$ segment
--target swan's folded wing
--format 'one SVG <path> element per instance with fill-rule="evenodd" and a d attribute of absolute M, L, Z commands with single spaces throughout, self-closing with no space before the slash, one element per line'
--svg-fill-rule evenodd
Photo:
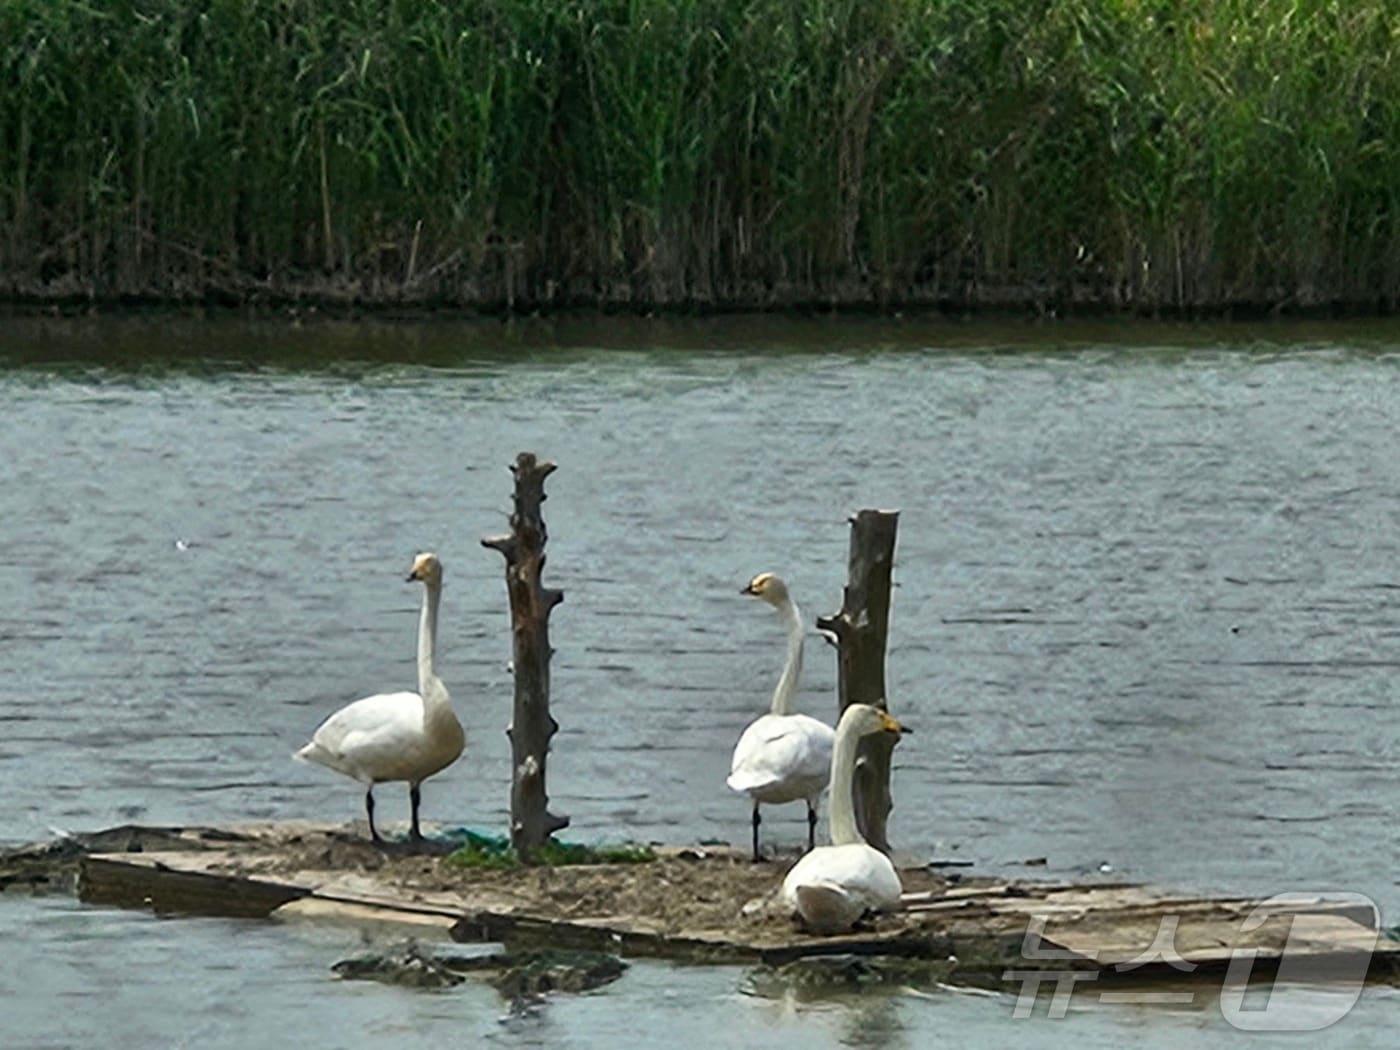
<path fill-rule="evenodd" d="M 371 696 L 351 703 L 329 716 L 314 733 L 311 741 L 296 756 L 357 776 L 357 768 L 402 749 L 421 735 L 423 722 L 423 703 L 419 694 L 408 692 Z"/>
<path fill-rule="evenodd" d="M 818 932 L 840 932 L 850 928 L 864 913 L 865 909 L 859 901 L 852 898 L 845 888 L 838 884 L 826 882 L 813 882 L 794 887 L 791 904 L 811 931 Z"/>
<path fill-rule="evenodd" d="M 888 857 L 863 843 L 851 846 L 833 848 L 822 873 L 826 880 L 840 885 L 850 897 L 865 909 L 876 911 L 891 910 L 898 907 L 902 890 L 899 877 Z"/>
<path fill-rule="evenodd" d="M 822 723 L 806 716 L 773 716 L 769 715 L 752 723 L 741 737 L 733 756 L 728 784 L 735 791 L 745 791 L 758 789 L 793 778 L 825 778 L 830 767 L 832 730 Z"/>
<path fill-rule="evenodd" d="M 800 753 L 796 758 L 802 776 L 817 776 L 824 780 L 829 777 L 835 738 L 834 730 L 823 722 L 805 715 L 795 715 L 794 720 L 800 727 L 801 740 Z"/>
<path fill-rule="evenodd" d="M 798 907 L 801 900 L 800 891 L 805 887 L 817 887 L 816 891 L 809 895 L 813 901 L 820 899 L 830 900 L 837 889 L 854 908 L 856 917 L 867 910 L 883 911 L 898 909 L 901 892 L 901 884 L 898 874 L 887 857 L 863 843 L 841 846 L 821 847 L 808 853 L 788 872 L 782 888 L 784 900 L 791 906 Z"/>

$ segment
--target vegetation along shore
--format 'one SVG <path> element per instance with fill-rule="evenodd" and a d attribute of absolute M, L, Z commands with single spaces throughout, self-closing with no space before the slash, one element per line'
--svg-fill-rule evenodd
<path fill-rule="evenodd" d="M 502 0 L 445 4 L 312 0 L 0 0 L 0 297 L 15 301 L 311 302 L 519 309 L 596 306 L 628 309 L 911 305 L 1148 311 L 1391 310 L 1400 297 L 1400 19 L 1394 8 L 1332 0 L 1071 0 L 1031 3 L 1008 0 Z"/>

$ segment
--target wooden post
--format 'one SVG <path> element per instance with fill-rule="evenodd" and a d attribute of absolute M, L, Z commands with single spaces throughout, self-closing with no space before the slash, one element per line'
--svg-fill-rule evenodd
<path fill-rule="evenodd" d="M 541 578 L 545 563 L 546 528 L 541 512 L 544 479 L 557 468 L 551 461 L 538 461 L 533 453 L 521 452 L 512 468 L 515 480 L 514 509 L 510 518 L 511 534 L 483 539 L 482 545 L 497 550 L 506 558 L 505 575 L 511 615 L 513 646 L 514 703 L 512 723 L 507 731 L 512 747 L 512 770 L 510 839 L 519 856 L 525 861 L 557 831 L 567 827 L 570 819 L 549 813 L 545 774 L 549 741 L 559 727 L 549 712 L 549 665 L 552 652 L 547 634 L 550 610 L 564 599 L 562 591 L 542 586 Z"/>
<path fill-rule="evenodd" d="M 899 512 L 865 509 L 852 515 L 848 575 L 841 610 L 833 616 L 817 618 L 817 628 L 834 636 L 838 649 L 838 694 L 840 714 L 853 702 L 888 709 L 885 680 L 885 661 L 890 604 L 892 568 Z M 890 773 L 892 754 L 897 738 L 889 733 L 863 739 L 858 750 L 854 789 L 857 820 L 863 835 L 872 846 L 888 853 L 887 822 L 891 808 Z"/>

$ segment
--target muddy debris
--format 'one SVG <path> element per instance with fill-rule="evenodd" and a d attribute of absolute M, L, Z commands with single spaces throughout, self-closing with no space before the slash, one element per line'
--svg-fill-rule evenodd
<path fill-rule="evenodd" d="M 283 822 L 222 827 L 121 827 L 0 851 L 0 888 L 32 892 L 77 892 L 85 899 L 102 899 L 94 876 L 78 884 L 78 871 L 86 855 L 159 854 L 167 860 L 192 853 L 209 857 L 195 865 L 203 875 L 231 880 L 222 890 L 207 878 L 210 893 L 234 897 L 234 884 L 285 883 L 292 897 L 304 895 L 297 887 L 359 877 L 381 895 L 409 902 L 446 895 L 463 899 L 466 910 L 522 911 L 544 920 L 564 923 L 601 916 L 627 916 L 664 935 L 681 935 L 694 930 L 738 929 L 784 937 L 793 929 L 790 917 L 776 897 L 784 872 L 799 854 L 785 854 L 761 865 L 750 862 L 747 852 L 713 845 L 657 848 L 656 859 L 645 863 L 609 863 L 501 869 L 465 866 L 446 856 L 458 843 L 443 841 L 371 843 L 360 827 Z M 156 909 L 175 913 L 209 905 L 211 901 L 188 902 L 189 883 L 171 888 L 172 899 L 153 902 Z M 905 870 L 906 890 L 935 890 L 954 881 L 925 871 Z M 898 925 L 898 919 L 881 918 L 876 928 Z"/>
<path fill-rule="evenodd" d="M 21 846 L 0 851 L 0 892 L 28 892 L 34 894 L 75 892 L 79 862 L 86 850 L 68 837 L 49 843 Z"/>
<path fill-rule="evenodd" d="M 517 868 L 463 867 L 436 851 L 388 850 L 352 838 L 309 833 L 281 839 L 263 849 L 236 852 L 212 865 L 210 870 L 234 877 L 299 878 L 316 871 L 372 873 L 381 890 L 409 900 L 421 895 L 460 894 L 520 909 L 547 920 L 564 921 L 597 916 L 624 915 L 641 920 L 670 935 L 690 930 L 738 928 L 784 934 L 792 929 L 790 913 L 776 897 L 784 874 L 798 853 L 754 865 L 743 850 L 692 847 L 659 850 L 656 860 L 645 863 L 613 863 Z M 934 890 L 947 885 L 948 880 L 924 871 L 903 871 L 907 890 Z M 897 921 L 885 918 L 874 923 L 879 928 Z"/>
<path fill-rule="evenodd" d="M 623 975 L 629 966 L 616 956 L 598 952 L 553 950 L 503 952 L 470 956 L 435 953 L 411 941 L 382 950 L 363 953 L 337 962 L 330 969 L 343 979 L 373 980 L 403 987 L 434 990 L 456 986 L 465 980 L 464 974 L 488 983 L 511 1001 L 541 998 L 551 993 L 588 991 L 613 982 Z"/>
<path fill-rule="evenodd" d="M 404 987 L 419 989 L 441 989 L 461 984 L 464 979 L 431 954 L 423 951 L 412 941 L 385 951 L 366 953 L 336 962 L 331 968 L 340 978 L 355 980 L 372 980 Z"/>
<path fill-rule="evenodd" d="M 594 989 L 615 981 L 625 973 L 629 965 L 615 955 L 595 952 L 559 950 L 534 950 L 501 953 L 464 960 L 458 958 L 447 963 L 454 970 L 472 972 L 484 978 L 503 995 L 512 999 L 535 997 L 556 992 L 577 993 Z"/>

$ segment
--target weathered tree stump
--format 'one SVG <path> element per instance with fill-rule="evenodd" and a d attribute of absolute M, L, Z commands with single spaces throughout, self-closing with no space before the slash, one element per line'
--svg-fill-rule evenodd
<path fill-rule="evenodd" d="M 515 478 L 514 509 L 510 518 L 511 534 L 483 539 L 482 545 L 497 550 L 506 558 L 505 574 L 512 624 L 514 692 L 513 720 L 507 731 L 513 751 L 510 842 L 524 861 L 555 832 L 568 826 L 570 819 L 549 813 L 546 786 L 546 763 L 550 740 L 559 727 L 549 712 L 549 666 L 552 653 L 548 635 L 548 620 L 551 610 L 564 599 L 562 591 L 544 587 L 541 579 L 546 560 L 547 531 L 541 512 L 544 479 L 557 468 L 551 461 L 537 461 L 535 454 L 522 451 L 512 469 Z"/>
<path fill-rule="evenodd" d="M 833 616 L 817 618 L 817 628 L 834 636 L 838 649 L 838 694 L 840 714 L 852 703 L 863 703 L 887 710 L 885 662 L 891 591 L 891 576 L 899 512 L 865 509 L 852 516 L 848 576 L 841 610 Z M 863 739 L 859 746 L 854 782 L 857 820 L 862 834 L 871 845 L 888 853 L 887 822 L 891 808 L 890 773 L 892 754 L 897 738 L 887 733 Z"/>

